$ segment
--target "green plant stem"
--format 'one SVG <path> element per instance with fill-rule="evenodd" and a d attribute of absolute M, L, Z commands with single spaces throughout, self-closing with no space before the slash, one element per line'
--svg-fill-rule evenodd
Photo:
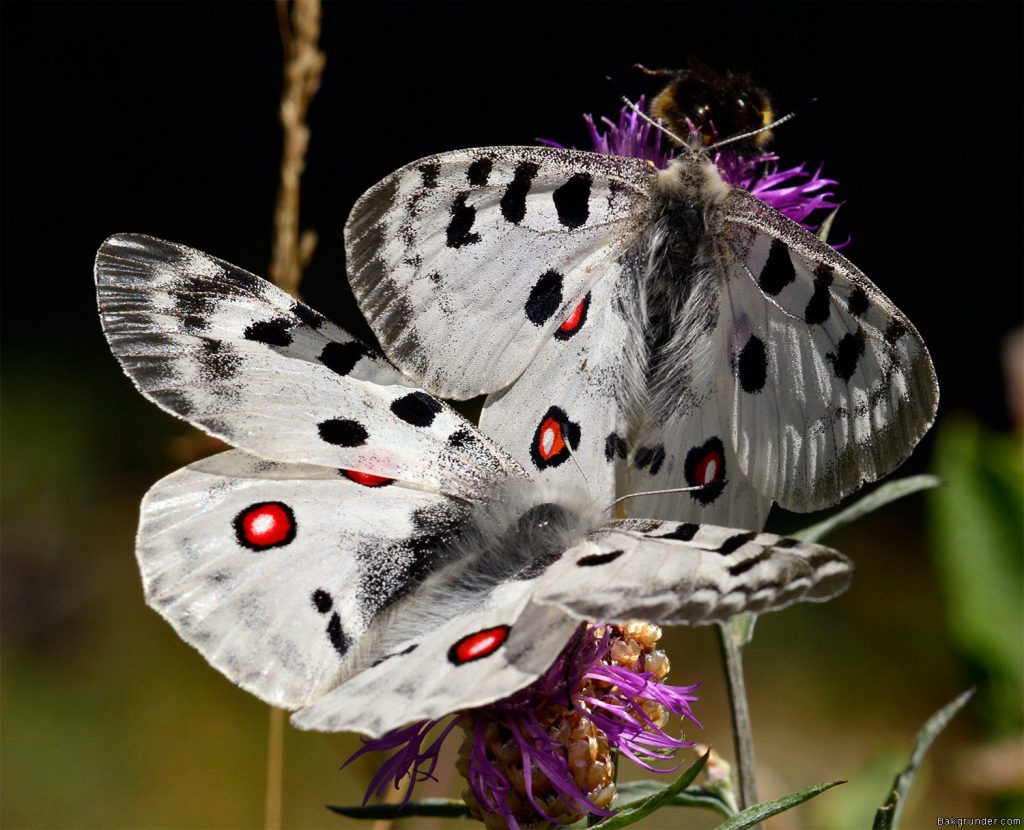
<path fill-rule="evenodd" d="M 743 615 L 731 621 L 717 626 L 720 646 L 724 663 L 734 734 L 734 744 L 738 774 L 740 810 L 746 810 L 758 802 L 752 729 L 742 667 L 742 647 L 750 640 L 754 618 L 750 615 Z"/>

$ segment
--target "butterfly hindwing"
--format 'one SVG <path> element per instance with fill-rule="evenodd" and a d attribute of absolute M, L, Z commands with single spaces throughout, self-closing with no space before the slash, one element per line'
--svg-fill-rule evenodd
<path fill-rule="evenodd" d="M 273 704 L 293 708 L 319 698 L 351 671 L 361 639 L 376 619 L 419 584 L 436 565 L 441 541 L 458 519 L 459 510 L 447 497 L 399 486 L 364 486 L 326 467 L 269 462 L 236 450 L 193 463 L 155 484 L 143 501 L 137 551 L 147 602 L 218 669 L 242 687 Z"/>
<path fill-rule="evenodd" d="M 390 359 L 422 386 L 443 397 L 462 399 L 502 389 L 512 383 L 574 311 L 596 281 L 603 278 L 618 254 L 626 250 L 645 215 L 656 170 L 641 160 L 538 147 L 500 147 L 457 151 L 421 159 L 388 176 L 357 201 L 345 228 L 349 281 L 361 308 Z"/>
<path fill-rule="evenodd" d="M 696 625 L 722 622 L 740 612 L 761 613 L 782 608 L 801 600 L 824 601 L 847 589 L 854 569 L 848 559 L 832 549 L 770 534 L 706 525 L 636 519 L 614 522 L 587 536 L 550 568 L 536 594 L 536 602 L 550 603 L 581 619 L 615 622 L 637 619 L 660 623 Z"/>
<path fill-rule="evenodd" d="M 622 310 L 616 280 L 601 280 L 585 295 L 564 323 L 550 336 L 515 384 L 485 399 L 479 428 L 499 442 L 537 480 L 588 490 L 593 498 L 606 505 L 614 499 L 616 466 L 624 455 L 626 429 L 621 404 L 622 397 L 618 372 L 628 336 L 628 323 Z"/>
<path fill-rule="evenodd" d="M 292 463 L 310 463 L 465 495 L 516 470 L 518 466 L 449 407 L 422 391 L 408 387 L 399 374 L 364 345 L 265 280 L 191 248 L 139 235 L 118 235 L 106 241 L 97 255 L 96 278 L 101 319 L 113 352 L 139 389 L 163 408 L 235 446 L 269 459 Z"/>
<path fill-rule="evenodd" d="M 393 651 L 316 702 L 293 715 L 292 721 L 298 728 L 325 731 L 356 731 L 374 738 L 410 722 L 441 717 L 449 713 L 484 705 L 509 696 L 533 682 L 550 667 L 580 622 L 551 606 L 538 606 L 530 603 L 531 584 L 513 581 L 480 598 L 479 608 L 424 630 L 420 635 L 395 646 Z"/>
<path fill-rule="evenodd" d="M 631 498 L 623 503 L 626 515 L 669 518 L 681 521 L 727 525 L 745 528 L 763 528 L 773 501 L 759 492 L 739 466 L 730 433 L 716 404 L 694 405 L 688 412 L 681 410 L 645 430 L 643 438 L 630 446 L 626 458 L 627 469 L 625 493 L 653 492 L 657 494 Z M 679 493 L 674 488 L 691 488 Z"/>

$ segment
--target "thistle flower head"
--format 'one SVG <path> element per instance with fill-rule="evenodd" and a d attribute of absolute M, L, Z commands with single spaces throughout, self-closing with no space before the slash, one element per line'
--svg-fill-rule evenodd
<path fill-rule="evenodd" d="M 777 154 L 761 151 L 747 153 L 728 145 L 711 153 L 711 159 L 727 184 L 744 189 L 809 230 L 815 231 L 818 226 L 809 222 L 815 211 L 836 209 L 840 203 L 833 200 L 834 194 L 831 188 L 839 183 L 835 180 L 823 177 L 821 165 L 812 173 L 807 170 L 805 163 L 779 170 Z M 667 168 L 679 151 L 671 145 L 664 132 L 625 105 L 620 110 L 617 122 L 603 116 L 596 120 L 589 113 L 583 116 L 587 125 L 594 152 L 643 159 L 650 161 L 661 170 Z M 692 146 L 700 147 L 703 143 L 703 133 L 693 124 L 687 138 Z M 540 139 L 541 143 L 556 147 L 564 146 L 547 139 Z M 644 97 L 637 102 L 637 109 L 644 110 Z"/>
<path fill-rule="evenodd" d="M 695 686 L 675 687 L 662 683 L 670 668 L 666 655 L 654 647 L 662 632 L 656 625 L 638 624 L 582 627 L 544 675 L 527 688 L 493 704 L 456 714 L 433 741 L 427 738 L 442 721 L 423 721 L 366 743 L 347 763 L 369 751 L 395 750 L 371 781 L 367 795 L 381 795 L 391 781 L 397 788 L 404 776 L 411 776 L 404 800 L 410 799 L 413 783 L 433 776 L 442 742 L 457 724 L 465 733 L 457 767 L 470 784 L 463 797 L 473 813 L 490 828 L 521 828 L 571 823 L 588 814 L 606 815 L 616 795 L 614 751 L 653 772 L 672 772 L 678 765 L 662 769 L 656 764 L 671 762 L 674 751 L 693 744 L 668 733 L 665 728 L 672 713 L 698 723 L 690 710 Z"/>

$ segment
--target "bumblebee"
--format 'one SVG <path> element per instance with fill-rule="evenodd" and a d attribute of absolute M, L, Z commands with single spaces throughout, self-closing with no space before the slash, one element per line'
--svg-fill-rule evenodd
<path fill-rule="evenodd" d="M 688 68 L 680 70 L 664 69 L 651 70 L 637 63 L 637 68 L 652 77 L 668 79 L 668 83 L 651 101 L 649 113 L 652 118 L 661 120 L 670 131 L 683 138 L 698 135 L 705 147 L 735 135 L 759 129 L 772 123 L 774 115 L 768 92 L 755 85 L 749 73 L 729 71 L 720 74 L 692 55 L 688 60 Z M 763 130 L 742 142 L 753 151 L 763 150 L 771 138 L 771 131 Z"/>

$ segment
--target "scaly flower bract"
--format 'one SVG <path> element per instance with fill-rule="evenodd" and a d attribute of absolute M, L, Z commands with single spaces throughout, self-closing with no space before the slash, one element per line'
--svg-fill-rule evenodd
<path fill-rule="evenodd" d="M 652 647 L 662 633 L 658 627 L 641 623 L 622 626 L 602 625 L 581 628 L 544 675 L 525 689 L 492 704 L 451 716 L 438 737 L 428 742 L 428 735 L 448 718 L 419 722 L 365 743 L 345 764 L 370 751 L 394 751 L 371 780 L 366 797 L 382 794 L 390 781 L 397 788 L 406 776 L 410 778 L 402 803 L 408 803 L 415 782 L 432 778 L 442 743 L 457 724 L 466 732 L 459 765 L 470 786 L 465 798 L 471 809 L 491 827 L 507 826 L 513 830 L 537 820 L 567 825 L 587 814 L 606 815 L 615 795 L 613 749 L 651 772 L 673 772 L 679 764 L 663 769 L 654 763 L 671 761 L 675 750 L 694 745 L 665 731 L 670 712 L 698 724 L 691 711 L 695 686 L 675 687 L 661 682 L 670 668 L 664 653 Z"/>

